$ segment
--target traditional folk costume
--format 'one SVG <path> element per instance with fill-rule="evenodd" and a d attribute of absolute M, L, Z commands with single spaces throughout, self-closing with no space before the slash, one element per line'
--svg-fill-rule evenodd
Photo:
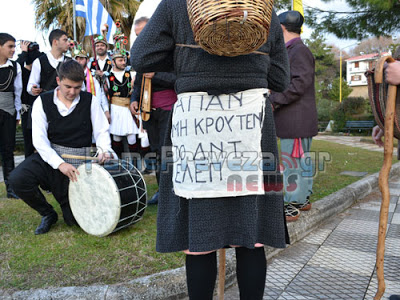
<path fill-rule="evenodd" d="M 72 105 L 68 108 L 57 98 L 57 89 L 42 94 L 35 100 L 32 111 L 32 122 L 33 144 L 38 152 L 31 155 L 18 166 L 11 175 L 10 182 L 17 194 L 26 203 L 40 214 L 46 222 L 57 222 L 57 215 L 53 208 L 46 200 L 38 186 L 50 190 L 60 204 L 66 224 L 72 226 L 75 222 L 69 205 L 68 192 L 69 178 L 60 172 L 58 168 L 62 162 L 66 162 L 77 166 L 83 162 L 79 160 L 61 158 L 61 154 L 87 155 L 91 145 L 93 132 L 98 148 L 104 151 L 111 151 L 111 146 L 109 134 L 109 125 L 100 105 L 98 98 L 89 93 L 81 91 L 77 98 L 73 100 Z M 43 233 L 37 228 L 35 234 Z"/>
<path fill-rule="evenodd" d="M 31 46 L 32 42 L 28 47 L 28 52 L 22 51 L 17 60 L 21 67 L 22 73 L 22 77 L 23 89 L 21 97 L 22 106 L 21 113 L 21 123 L 23 132 L 24 140 L 24 146 L 25 158 L 34 153 L 34 149 L 32 141 L 32 132 L 30 123 L 31 115 L 31 108 L 36 97 L 29 94 L 27 88 L 28 83 L 31 72 L 31 70 L 27 69 L 26 66 L 31 65 L 35 59 L 43 55 L 44 54 L 38 50 L 40 49 Z"/>
<path fill-rule="evenodd" d="M 96 77 L 92 74 L 91 70 L 86 66 L 84 69 L 85 80 L 82 86 L 82 91 L 88 92 L 97 97 L 100 101 L 102 110 L 105 112 L 109 112 L 109 106 L 108 101 L 103 89 L 100 84 Z M 74 44 L 75 46 L 72 52 L 73 58 L 80 57 L 87 58 L 88 56 L 86 52 L 82 47 L 82 45 L 78 44 Z"/>
<path fill-rule="evenodd" d="M 57 74 L 57 70 L 62 63 L 70 58 L 63 55 L 59 59 L 54 58 L 50 51 L 46 55 L 42 55 L 33 62 L 31 72 L 28 83 L 27 88 L 28 93 L 32 95 L 32 88 L 35 84 L 38 87 L 42 88 L 43 92 L 49 91 L 54 89 L 58 86 L 56 80 Z"/>
<path fill-rule="evenodd" d="M 13 153 L 15 145 L 16 121 L 20 119 L 22 85 L 22 74 L 20 65 L 13 61 L 7 60 L 5 64 L 0 65 L 0 153 L 2 161 L 2 165 L 4 180 L 6 187 L 8 198 L 17 198 L 9 184 L 9 176 L 14 167 L 14 157 Z"/>
<path fill-rule="evenodd" d="M 109 76 L 110 73 L 112 69 L 112 61 L 106 55 L 106 59 L 102 59 L 98 57 L 95 58 L 97 59 L 91 58 L 88 65 L 91 72 L 93 76 L 95 76 L 95 72 L 98 70 L 105 72 L 102 78 L 97 78 L 101 85 L 104 83 L 104 79 Z M 105 35 L 100 35 L 95 38 L 94 43 L 95 45 L 99 43 L 102 43 L 108 47 L 108 44 Z"/>
<path fill-rule="evenodd" d="M 100 70 L 104 72 L 105 76 L 109 76 L 110 72 L 112 68 L 112 62 L 107 56 L 104 60 L 98 57 L 97 57 L 95 62 L 94 58 L 91 58 L 89 61 L 90 70 L 93 76 L 94 74 L 95 76 L 95 71 L 97 70 L 99 69 Z M 97 69 L 97 65 L 98 67 L 98 69 Z"/>
<path fill-rule="evenodd" d="M 132 82 L 134 78 L 129 66 L 124 70 L 118 70 L 114 67 L 111 71 L 108 78 L 109 84 L 109 93 L 111 101 L 111 115 L 110 132 L 113 136 L 113 140 L 112 145 L 114 150 L 120 158 L 123 148 L 122 138 L 126 136 L 128 141 L 129 151 L 133 153 L 139 151 L 139 146 L 137 143 L 137 135 L 141 135 L 141 147 L 149 147 L 148 136 L 139 130 L 139 127 L 129 108 L 132 91 Z M 124 36 L 123 35 L 118 28 L 114 37 L 116 48 L 112 55 L 112 59 L 121 58 L 126 59 L 126 51 L 123 45 Z"/>
<path fill-rule="evenodd" d="M 211 251 L 231 245 L 241 246 L 236 251 L 238 264 L 237 275 L 241 293 L 248 290 L 247 299 L 262 299 L 265 282 L 265 257 L 263 248 L 255 248 L 261 244 L 283 248 L 288 241 L 283 206 L 282 177 L 279 171 L 278 153 L 272 109 L 265 90 L 284 91 L 289 84 L 289 66 L 280 24 L 276 14 L 272 12 L 268 41 L 257 50 L 269 55 L 252 54 L 227 57 L 213 55 L 190 45 L 196 45 L 188 16 L 186 0 L 163 0 L 131 48 L 131 65 L 138 73 L 176 71 L 177 77 L 175 88 L 178 95 L 168 127 L 163 152 L 157 227 L 157 251 L 162 252 L 186 251 L 187 253 Z M 216 263 L 215 252 L 204 255 L 186 255 L 186 265 L 189 294 L 191 298 L 198 292 L 208 295 L 201 299 L 211 299 L 216 273 Z M 250 284 L 246 279 L 257 281 L 257 288 L 241 288 Z"/>

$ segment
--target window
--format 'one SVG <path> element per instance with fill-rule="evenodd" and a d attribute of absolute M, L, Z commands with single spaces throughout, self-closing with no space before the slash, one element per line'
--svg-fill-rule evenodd
<path fill-rule="evenodd" d="M 361 81 L 361 75 L 353 75 L 355 76 L 351 76 L 351 81 Z"/>
<path fill-rule="evenodd" d="M 359 62 L 355 62 L 355 64 L 354 62 L 355 68 L 359 68 Z"/>

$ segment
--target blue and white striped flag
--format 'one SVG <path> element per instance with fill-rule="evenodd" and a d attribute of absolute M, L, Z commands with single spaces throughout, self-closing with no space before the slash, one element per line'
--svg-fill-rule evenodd
<path fill-rule="evenodd" d="M 113 44 L 113 33 L 115 33 L 117 27 L 111 17 L 103 6 L 99 0 L 76 0 L 76 15 L 82 17 L 86 18 L 86 27 L 85 36 L 88 36 L 96 34 L 101 34 L 101 29 L 104 24 L 108 24 L 109 28 L 108 27 L 107 39 L 108 43 Z"/>

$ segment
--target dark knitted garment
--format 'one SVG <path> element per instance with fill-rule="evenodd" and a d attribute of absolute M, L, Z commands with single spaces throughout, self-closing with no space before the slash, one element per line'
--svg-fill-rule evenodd
<path fill-rule="evenodd" d="M 238 92 L 254 88 L 268 88 L 282 92 L 289 84 L 289 69 L 287 55 L 279 22 L 274 11 L 268 42 L 258 50 L 270 55 L 252 54 L 230 58 L 211 55 L 200 49 L 177 47 L 176 44 L 195 44 L 186 9 L 186 0 L 163 0 L 150 20 L 135 42 L 131 50 L 131 65 L 138 73 L 175 71 L 177 76 L 175 88 L 178 93 L 204 91 L 215 95 Z M 282 192 L 268 192 L 263 195 L 255 195 L 238 197 L 212 198 L 193 199 L 189 200 L 177 197 L 173 192 L 172 177 L 172 166 L 161 172 L 157 233 L 157 252 L 170 252 L 188 249 L 197 252 L 217 249 L 229 245 L 239 245 L 253 249 L 255 243 L 262 243 L 275 247 L 284 247 L 288 240 L 284 215 Z M 278 158 L 275 130 L 271 106 L 269 101 L 266 106 L 262 132 L 261 150 L 274 154 L 276 163 Z M 265 176 L 264 183 L 270 179 L 282 183 L 280 173 L 276 171 Z M 171 146 L 171 120 L 170 120 L 166 136 L 165 147 Z"/>

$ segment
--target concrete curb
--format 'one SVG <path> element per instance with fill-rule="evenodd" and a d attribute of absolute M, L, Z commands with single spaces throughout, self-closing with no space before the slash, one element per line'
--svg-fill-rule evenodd
<path fill-rule="evenodd" d="M 9 300 L 18 300 L 27 299 L 31 300 L 48 299 L 56 300 L 75 299 L 104 299 L 111 300 L 128 299 L 171 300 L 180 299 L 187 296 L 186 285 L 185 267 L 155 274 L 133 280 L 125 283 L 110 285 L 99 285 L 83 287 L 65 287 L 12 292 L 0 290 L 0 299 Z M 314 204 L 312 210 L 303 213 L 299 220 L 293 223 L 289 223 L 288 228 L 292 244 L 304 237 L 331 217 L 342 212 L 360 199 L 368 195 L 372 190 L 378 186 L 378 178 L 379 174 L 375 173 L 360 180 L 318 201 Z M 235 267 L 234 249 L 227 249 L 226 286 L 227 288 L 236 282 Z M 285 249 L 274 249 L 267 246 L 267 260 Z M 400 163 L 396 163 L 391 170 L 391 177 L 400 177 Z"/>

